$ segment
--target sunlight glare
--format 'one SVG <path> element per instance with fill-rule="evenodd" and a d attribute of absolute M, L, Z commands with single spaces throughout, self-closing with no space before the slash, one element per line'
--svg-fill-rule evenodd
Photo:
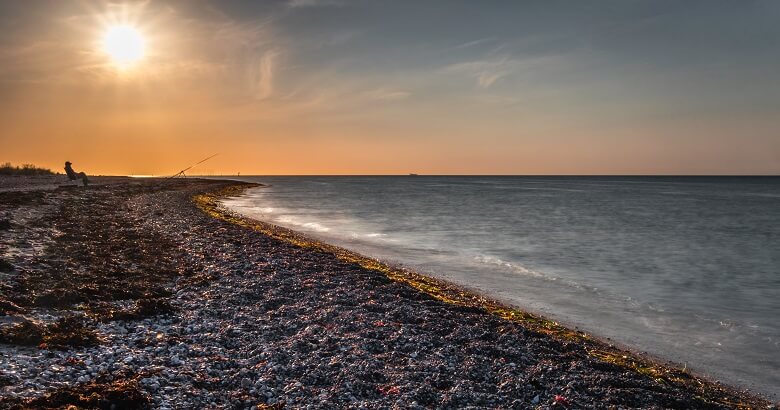
<path fill-rule="evenodd" d="M 108 28 L 103 38 L 103 49 L 111 58 L 115 63 L 121 67 L 126 67 L 140 60 L 144 56 L 145 44 L 144 39 L 140 32 L 134 27 L 127 25 L 117 25 Z"/>

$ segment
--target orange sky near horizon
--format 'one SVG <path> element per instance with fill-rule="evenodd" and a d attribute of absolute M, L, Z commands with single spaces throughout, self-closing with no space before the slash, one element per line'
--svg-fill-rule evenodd
<path fill-rule="evenodd" d="M 591 22 L 561 37 L 556 31 L 514 32 L 512 19 L 529 13 L 522 2 L 504 11 L 500 5 L 485 5 L 492 21 L 474 22 L 476 31 L 463 34 L 461 21 L 470 17 L 467 8 L 443 15 L 441 28 L 423 21 L 417 26 L 394 26 L 386 20 L 409 21 L 390 3 L 375 5 L 348 2 L 281 1 L 262 4 L 234 2 L 229 9 L 211 1 L 57 2 L 44 0 L 0 6 L 0 29 L 8 35 L 0 42 L 0 162 L 31 163 L 61 172 L 65 160 L 91 175 L 170 175 L 216 152 L 220 155 L 193 169 L 191 174 L 237 174 L 247 175 L 428 174 L 780 174 L 780 87 L 769 82 L 780 65 L 763 49 L 752 51 L 744 67 L 722 66 L 719 45 L 686 67 L 667 61 L 668 49 L 658 50 L 650 23 L 625 21 L 647 50 L 640 56 L 597 30 L 615 30 L 615 21 Z M 127 67 L 119 67 L 101 47 L 101 40 L 109 26 L 129 23 L 144 35 L 145 56 Z M 550 16 L 565 16 L 573 22 L 588 19 L 577 12 L 551 10 Z M 587 45 L 577 42 L 583 31 L 591 37 Z M 501 30 L 500 14 L 508 14 L 505 30 Z M 695 38 L 686 47 L 701 48 Z M 776 30 L 763 35 L 778 38 Z M 411 31 L 419 40 L 404 37 Z"/>

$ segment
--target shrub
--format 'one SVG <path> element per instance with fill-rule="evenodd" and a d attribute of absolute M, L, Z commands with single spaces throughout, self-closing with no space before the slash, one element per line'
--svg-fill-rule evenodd
<path fill-rule="evenodd" d="M 24 164 L 20 166 L 13 166 L 9 161 L 4 164 L 0 165 L 0 175 L 31 175 L 35 176 L 40 175 L 54 175 L 54 173 L 49 169 L 37 167 L 32 164 Z"/>

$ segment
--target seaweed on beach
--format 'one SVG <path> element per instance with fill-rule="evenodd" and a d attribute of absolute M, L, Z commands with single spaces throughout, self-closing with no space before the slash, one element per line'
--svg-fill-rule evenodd
<path fill-rule="evenodd" d="M 138 303 L 133 316 L 139 318 L 171 311 L 170 305 L 162 300 L 170 296 L 169 284 L 185 267 L 179 262 L 184 258 L 173 244 L 158 236 L 145 234 L 137 220 L 128 220 L 128 213 L 123 208 L 132 197 L 146 191 L 133 184 L 113 188 L 110 194 L 98 188 L 78 192 L 60 191 L 60 208 L 55 214 L 36 222 L 37 226 L 54 228 L 61 233 L 54 238 L 54 243 L 46 248 L 47 265 L 41 269 L 26 270 L 17 277 L 8 298 L 20 306 L 31 306 L 54 309 L 70 309 L 112 301 L 133 301 Z"/>
<path fill-rule="evenodd" d="M 84 309 L 87 314 L 97 320 L 103 322 L 108 322 L 118 320 L 139 320 L 145 318 L 172 314 L 175 310 L 167 298 L 141 298 L 131 305 L 126 307 L 122 307 L 110 302 L 93 302 L 86 305 Z"/>
<path fill-rule="evenodd" d="M 145 298 L 137 301 L 133 313 L 138 319 L 143 318 L 173 313 L 174 309 L 170 302 L 164 298 Z"/>
<path fill-rule="evenodd" d="M 196 205 L 205 213 L 215 218 L 254 230 L 274 239 L 314 252 L 335 256 L 338 260 L 380 273 L 393 281 L 404 284 L 436 300 L 451 305 L 460 312 L 492 315 L 508 321 L 520 324 L 526 329 L 543 337 L 550 348 L 566 352 L 574 359 L 595 369 L 601 367 L 603 371 L 625 376 L 610 381 L 610 387 L 620 387 L 615 383 L 622 381 L 628 391 L 635 388 L 648 389 L 651 385 L 670 395 L 659 404 L 669 408 L 752 408 L 761 401 L 716 383 L 694 376 L 685 370 L 676 368 L 619 348 L 579 331 L 570 329 L 550 320 L 497 302 L 439 280 L 406 270 L 392 267 L 380 261 L 360 255 L 342 248 L 317 241 L 288 229 L 242 217 L 221 207 L 218 202 L 223 197 L 236 195 L 245 190 L 244 186 L 231 186 L 221 191 L 198 195 L 193 198 Z M 626 396 L 616 399 L 605 396 L 605 404 L 612 402 L 617 405 L 631 403 L 630 397 Z M 570 402 L 563 396 L 556 396 L 553 404 L 565 407 Z M 635 396 L 636 406 L 643 407 L 647 402 Z M 658 401 L 665 395 L 659 394 Z M 496 336 L 491 332 L 489 338 Z M 689 393 L 682 396 L 679 392 Z"/>
<path fill-rule="evenodd" d="M 110 382 L 94 382 L 87 384 L 70 387 L 61 388 L 53 392 L 37 398 L 24 400 L 17 400 L 6 402 L 3 407 L 10 410 L 37 409 L 69 409 L 130 410 L 151 408 L 152 400 L 141 391 L 135 379 L 123 379 Z"/>
<path fill-rule="evenodd" d="M 16 315 L 30 309 L 49 309 L 57 311 L 83 310 L 92 320 L 88 322 L 79 317 L 69 316 L 48 325 L 27 320 L 3 326 L 0 330 L 0 343 L 30 346 L 43 346 L 54 349 L 96 345 L 99 341 L 90 323 L 114 320 L 136 320 L 158 315 L 170 314 L 174 309 L 168 300 L 171 294 L 170 283 L 186 266 L 180 263 L 183 256 L 170 241 L 144 232 L 139 221 L 128 219 L 128 213 L 124 208 L 133 197 L 146 191 L 134 183 L 106 189 L 96 186 L 89 190 L 57 190 L 55 194 L 34 192 L 0 196 L 0 203 L 22 206 L 40 201 L 47 195 L 59 206 L 38 219 L 28 222 L 33 229 L 55 229 L 57 233 L 40 258 L 46 263 L 24 267 L 11 280 L 4 284 L 0 298 L 0 306 L 3 315 Z M 14 271 L 14 266 L 0 258 L 0 272 Z"/>
<path fill-rule="evenodd" d="M 28 320 L 25 320 L 20 323 L 0 328 L 0 343 L 28 346 L 36 346 L 43 342 L 45 328 L 41 325 Z"/>
<path fill-rule="evenodd" d="M 229 186 L 227 182 L 143 180 L 108 188 L 96 184 L 87 190 L 58 190 L 50 202 L 43 213 L 47 217 L 31 223 L 30 234 L 42 226 L 53 227 L 53 242 L 39 260 L 16 259 L 18 274 L 8 275 L 11 287 L 2 287 L 2 295 L 37 319 L 12 333 L 39 335 L 26 343 L 41 347 L 32 358 L 16 354 L 5 359 L 18 369 L 3 390 L 1 408 L 133 408 L 168 406 L 174 408 L 254 407 L 267 409 L 296 408 L 310 404 L 317 408 L 425 406 L 443 408 L 701 408 L 766 407 L 766 402 L 684 373 L 663 372 L 672 369 L 541 317 L 500 304 L 447 283 L 391 266 L 268 224 L 242 219 L 218 208 L 218 194 L 196 194 Z M 101 347 L 70 352 L 52 352 L 47 349 L 68 348 L 64 343 L 103 343 Z M 101 340 L 90 336 L 93 323 L 125 321 L 100 325 Z M 47 326 L 51 316 L 70 318 Z M 225 190 L 236 195 L 249 184 Z"/>
<path fill-rule="evenodd" d="M 14 303 L 8 300 L 4 297 L 0 295 L 0 316 L 20 313 L 25 310 Z"/>
<path fill-rule="evenodd" d="M 99 340 L 95 332 L 85 326 L 83 319 L 71 316 L 60 319 L 53 324 L 47 326 L 43 341 L 48 347 L 62 347 L 66 346 L 83 347 L 98 345 Z"/>
<path fill-rule="evenodd" d="M 342 248 L 314 240 L 291 230 L 257 221 L 247 219 L 225 210 L 218 205 L 219 198 L 236 195 L 247 188 L 241 185 L 228 187 L 218 192 L 198 195 L 194 199 L 195 203 L 206 213 L 216 218 L 241 226 L 248 227 L 276 239 L 307 249 L 333 255 L 345 262 L 355 264 L 362 268 L 379 272 L 394 281 L 406 284 L 437 300 L 450 304 L 465 312 L 486 312 L 512 321 L 521 323 L 532 330 L 568 341 L 577 341 L 590 340 L 585 333 L 568 329 L 555 322 L 524 311 L 505 306 L 500 303 L 470 292 L 446 282 L 411 271 L 392 267 L 378 260 L 361 255 Z"/>
<path fill-rule="evenodd" d="M 257 405 L 258 410 L 283 410 L 285 407 L 285 402 L 279 402 L 271 405 L 263 403 Z"/>
<path fill-rule="evenodd" d="M 83 319 L 71 316 L 62 318 L 48 326 L 28 320 L 12 325 L 0 328 L 0 343 L 28 346 L 44 346 L 50 348 L 85 347 L 97 345 L 99 340 L 95 332 L 85 326 Z"/>
<path fill-rule="evenodd" d="M 43 191 L 10 191 L 8 192 L 0 192 L 0 205 L 15 206 L 20 206 L 39 205 L 44 203 L 47 193 Z"/>
<path fill-rule="evenodd" d="M 14 270 L 14 266 L 10 263 L 6 261 L 2 258 L 0 258 L 0 272 L 10 272 Z"/>

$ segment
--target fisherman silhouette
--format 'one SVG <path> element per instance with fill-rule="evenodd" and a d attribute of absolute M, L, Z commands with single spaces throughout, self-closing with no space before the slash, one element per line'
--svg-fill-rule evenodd
<path fill-rule="evenodd" d="M 78 179 L 81 179 L 84 185 L 87 186 L 89 181 L 87 176 L 85 172 L 81 172 L 77 173 L 73 170 L 71 162 L 67 161 L 65 163 L 65 171 L 69 179 L 70 180 L 74 181 Z"/>

